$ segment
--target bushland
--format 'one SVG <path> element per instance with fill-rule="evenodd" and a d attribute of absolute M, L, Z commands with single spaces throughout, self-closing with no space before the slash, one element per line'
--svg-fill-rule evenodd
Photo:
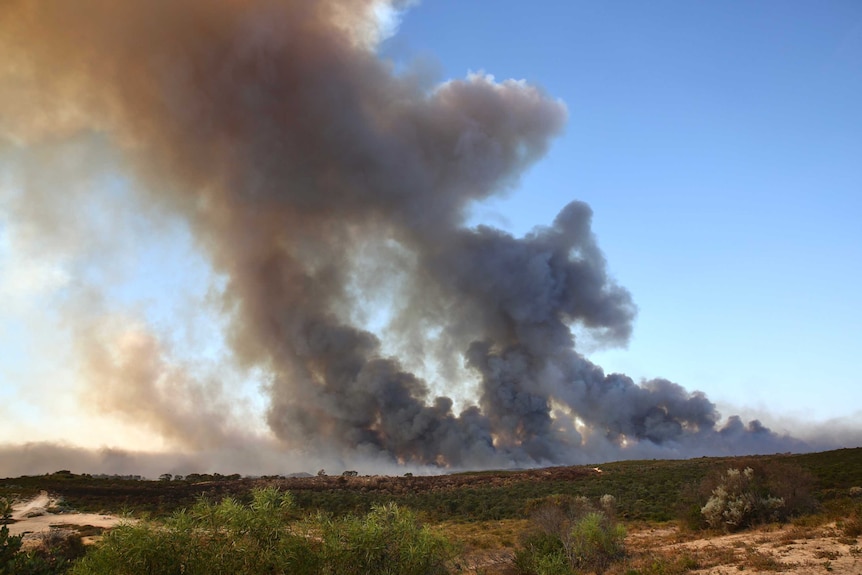
<path fill-rule="evenodd" d="M 447 543 L 420 524 L 412 512 L 394 505 L 376 507 L 364 517 L 351 516 L 335 519 L 321 514 L 297 520 L 292 497 L 272 487 L 253 491 L 251 503 L 246 505 L 227 497 L 217 504 L 202 498 L 191 509 L 176 512 L 163 522 L 150 521 L 121 525 L 110 532 L 98 547 L 86 555 L 70 572 L 74 575 L 111 575 L 121 573 L 127 575 L 257 575 L 262 573 L 327 574 L 375 573 L 385 575 L 436 575 L 445 573 L 451 549 Z"/>

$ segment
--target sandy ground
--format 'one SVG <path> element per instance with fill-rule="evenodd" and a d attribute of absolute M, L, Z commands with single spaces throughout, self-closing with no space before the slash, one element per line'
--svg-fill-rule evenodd
<path fill-rule="evenodd" d="M 722 575 L 741 572 L 764 571 L 802 575 L 820 574 L 862 574 L 862 552 L 858 539 L 845 537 L 833 522 L 825 525 L 813 527 L 781 526 L 769 526 L 741 533 L 694 539 L 679 532 L 676 528 L 652 529 L 631 533 L 627 539 L 627 548 L 646 554 L 654 553 L 665 558 L 688 558 L 692 564 L 691 573 Z"/>
<path fill-rule="evenodd" d="M 771 526 L 736 534 L 707 536 L 699 538 L 679 531 L 676 527 L 649 528 L 631 531 L 626 539 L 627 559 L 608 568 L 607 575 L 618 575 L 632 571 L 652 573 L 681 573 L 721 575 L 761 572 L 786 573 L 798 575 L 862 575 L 862 541 L 844 536 L 834 523 L 813 527 Z M 473 575 L 517 575 L 512 565 L 512 549 L 470 551 L 458 560 L 457 571 Z"/>
<path fill-rule="evenodd" d="M 47 492 L 42 491 L 38 496 L 28 501 L 20 502 L 13 505 L 12 522 L 8 526 L 11 535 L 32 534 L 37 534 L 48 531 L 53 527 L 82 526 L 89 526 L 107 528 L 113 527 L 124 520 L 118 516 L 87 513 L 53 513 L 48 511 L 57 504 L 57 500 L 50 497 Z"/>

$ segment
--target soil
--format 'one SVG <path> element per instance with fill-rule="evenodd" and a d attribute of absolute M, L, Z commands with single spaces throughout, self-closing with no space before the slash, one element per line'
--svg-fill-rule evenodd
<path fill-rule="evenodd" d="M 648 529 L 631 533 L 627 539 L 627 548 L 634 554 L 664 556 L 670 558 L 688 557 L 692 564 L 691 573 L 725 574 L 756 571 L 769 571 L 802 575 L 819 574 L 862 574 L 862 552 L 857 538 L 846 537 L 833 522 L 818 526 L 771 525 L 739 533 L 695 538 L 674 528 Z"/>
<path fill-rule="evenodd" d="M 799 575 L 862 575 L 862 552 L 858 539 L 845 537 L 834 522 L 815 527 L 769 526 L 734 534 L 713 534 L 703 537 L 683 532 L 674 526 L 646 527 L 630 531 L 626 541 L 627 556 L 625 560 L 612 566 L 604 575 L 622 575 L 628 572 L 651 573 L 681 573 L 723 575 L 758 572 L 789 573 Z M 471 551 L 458 559 L 455 571 L 475 575 L 518 575 L 512 564 L 513 550 L 509 549 Z"/>
<path fill-rule="evenodd" d="M 46 491 L 42 491 L 38 496 L 30 500 L 13 503 L 13 512 L 8 527 L 11 535 L 24 535 L 26 540 L 38 538 L 42 534 L 52 529 L 75 530 L 86 527 L 99 530 L 113 527 L 125 520 L 115 515 L 88 513 L 63 512 L 57 508 L 58 499 L 50 497 Z"/>

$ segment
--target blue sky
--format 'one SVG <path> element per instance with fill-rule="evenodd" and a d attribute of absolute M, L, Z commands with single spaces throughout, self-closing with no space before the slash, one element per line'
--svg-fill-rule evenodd
<path fill-rule="evenodd" d="M 443 1 L 421 3 L 405 15 L 398 35 L 388 41 L 383 53 L 397 61 L 421 61 L 444 77 L 461 77 L 471 70 L 535 83 L 566 103 L 570 115 L 566 133 L 506 198 L 476 208 L 476 219 L 521 234 L 549 221 L 571 198 L 587 201 L 594 210 L 594 229 L 614 277 L 631 291 L 640 311 L 628 349 L 595 350 L 588 355 L 609 371 L 622 371 L 638 379 L 661 376 L 706 392 L 716 402 L 810 420 L 853 415 L 862 408 L 862 377 L 856 360 L 862 345 L 862 225 L 862 6 L 857 2 L 518 2 L 505 0 L 494 3 Z"/>
<path fill-rule="evenodd" d="M 586 201 L 593 209 L 593 228 L 614 278 L 630 291 L 639 310 L 628 347 L 607 349 L 580 333 L 577 349 L 609 372 L 624 372 L 636 380 L 662 377 L 707 394 L 725 416 L 738 413 L 792 433 L 809 424 L 838 419 L 856 426 L 862 411 L 862 377 L 857 363 L 862 345 L 862 4 L 858 1 L 638 2 L 424 0 L 404 12 L 396 33 L 379 47 L 380 57 L 392 61 L 394 70 L 421 70 L 433 84 L 481 71 L 499 80 L 522 79 L 565 103 L 569 118 L 565 132 L 506 195 L 474 206 L 472 223 L 485 223 L 519 236 L 548 223 L 572 200 Z M 68 441 L 88 447 L 108 445 L 139 449 L 168 449 L 169 442 L 150 431 L 81 407 L 72 349 L 74 328 L 62 310 L 76 281 L 84 276 L 103 288 L 97 309 L 149 325 L 175 356 L 207 376 L 227 351 L 219 334 L 223 325 L 210 300 L 215 279 L 184 223 L 168 216 L 156 226 L 127 209 L 134 204 L 132 184 L 113 168 L 83 178 L 101 191 L 94 200 L 98 218 L 61 229 L 52 245 L 23 241 L 27 227 L 4 212 L 3 202 L 15 197 L 13 173 L 35 171 L 4 147 L 0 112 L 0 442 Z M 259 372 L 229 371 L 225 379 L 246 379 L 229 399 L 253 414 L 251 427 L 263 433 Z M 76 227 L 96 223 L 115 234 L 87 239 L 83 248 L 61 239 L 84 237 Z M 54 167 L 57 181 L 81 179 L 75 166 Z M 70 198 L 90 197 L 72 188 Z"/>

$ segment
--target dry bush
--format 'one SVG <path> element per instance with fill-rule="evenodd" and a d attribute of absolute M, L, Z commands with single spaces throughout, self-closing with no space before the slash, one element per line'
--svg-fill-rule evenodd
<path fill-rule="evenodd" d="M 847 517 L 841 520 L 838 524 L 845 536 L 855 538 L 862 535 L 862 504 L 856 504 L 850 511 Z"/>
<path fill-rule="evenodd" d="M 741 470 L 731 468 L 727 470 L 701 510 L 708 525 L 714 529 L 721 529 L 732 531 L 748 527 L 755 524 L 778 520 L 781 510 L 785 505 L 785 501 L 758 488 L 753 468 L 747 467 Z"/>
<path fill-rule="evenodd" d="M 799 526 L 794 526 L 782 532 L 778 540 L 781 544 L 788 545 L 794 543 L 798 540 L 803 539 L 813 539 L 816 535 L 812 529 Z"/>
<path fill-rule="evenodd" d="M 780 462 L 756 459 L 741 459 L 735 467 L 711 473 L 696 486 L 689 486 L 681 493 L 678 515 L 682 526 L 694 530 L 709 528 L 732 531 L 775 521 L 784 521 L 813 512 L 818 505 L 812 495 L 813 477 L 802 468 Z"/>
<path fill-rule="evenodd" d="M 756 571 L 775 571 L 780 572 L 785 571 L 793 565 L 778 560 L 770 554 L 756 551 L 751 551 L 746 555 L 745 564 Z"/>
<path fill-rule="evenodd" d="M 740 560 L 736 553 L 728 547 L 707 546 L 699 549 L 661 549 L 649 549 L 642 552 L 634 552 L 608 570 L 607 575 L 683 575 L 696 570 L 703 571 L 722 566 L 737 565 Z"/>

